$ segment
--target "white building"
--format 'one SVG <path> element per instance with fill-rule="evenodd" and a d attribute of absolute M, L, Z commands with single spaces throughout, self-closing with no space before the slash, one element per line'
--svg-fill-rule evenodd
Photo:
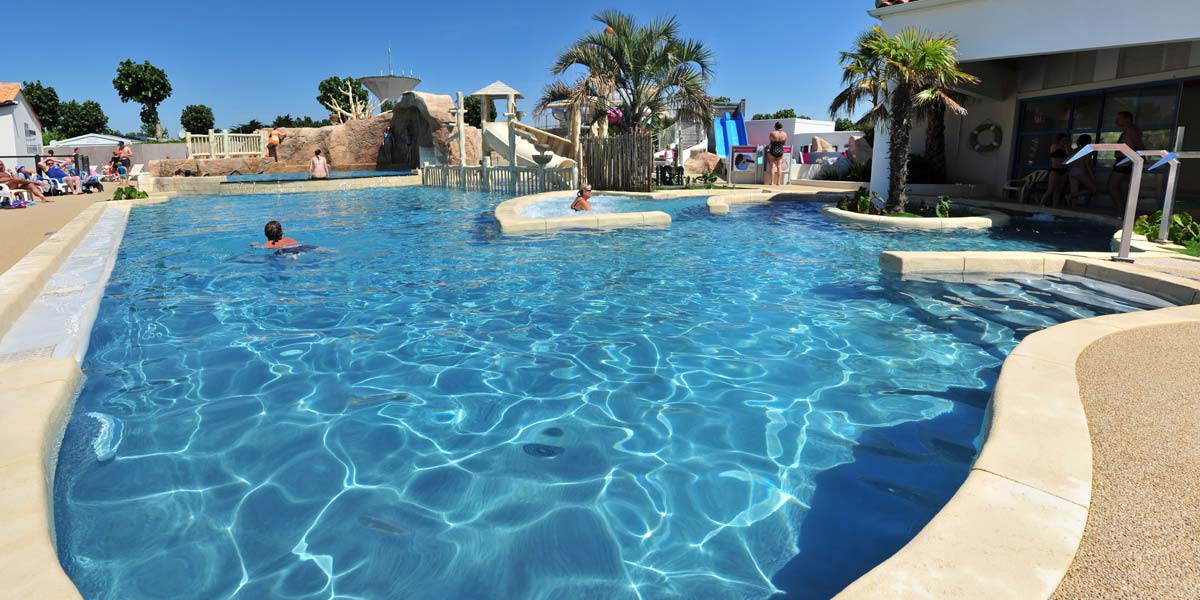
<path fill-rule="evenodd" d="M 1200 0 L 1148 0 L 1133 3 L 1116 0 L 913 0 L 903 3 L 881 0 L 870 14 L 880 20 L 882 28 L 890 35 L 908 27 L 958 36 L 962 68 L 982 79 L 980 84 L 962 91 L 970 96 L 966 117 L 949 116 L 947 126 L 948 174 L 951 182 L 989 184 L 996 195 L 1007 180 L 1049 167 L 1048 148 L 1057 134 L 1066 133 L 1074 140 L 1084 133 L 1105 142 L 1114 142 L 1121 133 L 1114 123 L 1117 112 L 1133 112 L 1150 149 L 1173 148 L 1178 141 L 1184 151 L 1200 149 Z M 885 131 L 877 131 L 871 188 L 886 194 L 888 169 Z M 973 130 L 989 123 L 1000 126 L 1004 140 L 996 150 L 979 152 L 968 143 Z M 1200 165 L 1183 163 L 1179 199 L 1200 199 Z M 1160 196 L 1163 175 L 1149 174 L 1142 188 L 1143 201 Z M 1100 158 L 1097 175 L 1104 183 L 1113 162 L 1110 154 Z M 913 131 L 914 152 L 924 152 L 924 129 Z"/>
<path fill-rule="evenodd" d="M 134 143 L 130 139 L 99 133 L 91 133 L 66 139 L 53 141 L 48 144 L 50 148 L 99 147 L 114 147 L 123 142 L 128 145 Z"/>
<path fill-rule="evenodd" d="M 42 127 L 35 113 L 23 94 L 19 83 L 9 82 L 0 82 L 0 158 L 11 171 L 20 165 L 33 169 L 34 163 L 33 155 L 41 154 Z"/>

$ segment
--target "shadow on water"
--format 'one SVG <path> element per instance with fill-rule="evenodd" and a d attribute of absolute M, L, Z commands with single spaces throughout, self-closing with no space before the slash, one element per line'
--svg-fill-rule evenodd
<path fill-rule="evenodd" d="M 971 447 L 983 417 L 976 390 L 962 390 L 965 396 L 950 411 L 934 419 L 867 431 L 856 445 L 852 461 L 819 474 L 815 479 L 816 490 L 799 532 L 798 554 L 773 577 L 774 585 L 785 592 L 772 600 L 820 600 L 829 598 L 903 547 L 932 519 L 964 481 L 976 451 Z"/>

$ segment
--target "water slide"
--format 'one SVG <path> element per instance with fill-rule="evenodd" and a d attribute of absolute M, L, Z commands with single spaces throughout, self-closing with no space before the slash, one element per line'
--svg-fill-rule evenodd
<path fill-rule="evenodd" d="M 713 128 L 717 155 L 724 158 L 729 158 L 731 147 L 737 145 L 747 145 L 748 139 L 744 119 L 741 113 L 736 112 L 732 116 L 729 112 L 714 120 Z"/>
<path fill-rule="evenodd" d="M 540 165 L 532 159 L 534 155 L 540 154 L 534 143 L 549 145 L 552 157 L 547 167 L 569 167 L 574 165 L 574 160 L 561 155 L 569 151 L 571 141 L 519 122 L 517 123 L 516 154 L 517 167 L 535 167 Z M 488 122 L 483 133 L 484 152 L 493 151 L 506 158 L 508 157 L 509 134 L 507 122 Z"/>

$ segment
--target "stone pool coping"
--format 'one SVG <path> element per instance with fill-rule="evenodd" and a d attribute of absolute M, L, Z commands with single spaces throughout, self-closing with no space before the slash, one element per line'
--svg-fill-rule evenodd
<path fill-rule="evenodd" d="M 1093 253 L 976 252 L 885 252 L 879 257 L 882 270 L 905 276 L 931 276 L 954 279 L 976 274 L 1024 274 L 1041 276 L 1068 273 L 1144 291 L 1185 306 L 1097 317 L 1064 323 L 1027 336 L 1004 362 L 988 411 L 985 440 L 965 482 L 940 512 L 901 550 L 837 594 L 836 600 L 896 597 L 938 599 L 981 598 L 1049 598 L 1066 573 L 1081 542 L 1091 499 L 1092 465 L 1091 436 L 1079 391 L 1077 361 L 1085 349 L 1098 340 L 1121 331 L 1200 320 L 1200 282 L 1096 258 Z"/>
<path fill-rule="evenodd" d="M 863 214 L 843 210 L 830 206 L 821 208 L 821 213 L 843 220 L 892 228 L 930 230 L 957 229 L 984 229 L 1006 226 L 1010 221 L 1010 217 L 1003 213 L 987 209 L 974 207 L 968 208 L 974 215 L 963 217 L 931 217 L 913 218 Z"/>
<path fill-rule="evenodd" d="M 142 183 L 148 191 L 203 195 L 237 195 L 302 193 L 356 190 L 363 189 L 404 187 L 422 184 L 420 175 L 394 175 L 390 176 L 313 180 L 302 179 L 279 182 L 228 182 L 226 176 L 190 177 L 144 177 Z"/>
<path fill-rule="evenodd" d="M 579 229 L 596 230 L 654 226 L 659 227 L 671 225 L 671 216 L 661 211 L 651 211 L 593 214 L 583 214 L 564 217 L 545 217 L 531 218 L 520 216 L 529 204 L 550 198 L 562 198 L 570 195 L 571 191 L 556 191 L 523 196 L 502 202 L 494 210 L 494 216 L 504 234 L 541 233 L 566 229 Z M 718 190 L 698 189 L 694 190 L 669 190 L 645 193 L 639 192 L 613 192 L 596 190 L 595 194 L 622 196 L 658 200 L 727 194 L 746 194 L 747 190 Z"/>

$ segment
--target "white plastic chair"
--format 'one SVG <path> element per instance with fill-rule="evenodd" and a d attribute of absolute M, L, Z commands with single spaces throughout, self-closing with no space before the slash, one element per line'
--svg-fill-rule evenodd
<path fill-rule="evenodd" d="M 1045 170 L 1040 170 L 1029 173 L 1026 177 L 1018 179 L 1011 180 L 1002 189 L 1006 201 L 1011 193 L 1016 191 L 1018 195 L 1018 200 L 1020 204 L 1025 204 L 1027 197 L 1036 185 L 1046 180 L 1049 175 L 1049 171 Z"/>
<path fill-rule="evenodd" d="M 23 198 L 26 203 L 33 201 L 28 191 L 24 190 L 12 190 L 5 184 L 0 184 L 0 199 L 8 199 L 10 203 L 15 201 L 16 198 Z"/>

